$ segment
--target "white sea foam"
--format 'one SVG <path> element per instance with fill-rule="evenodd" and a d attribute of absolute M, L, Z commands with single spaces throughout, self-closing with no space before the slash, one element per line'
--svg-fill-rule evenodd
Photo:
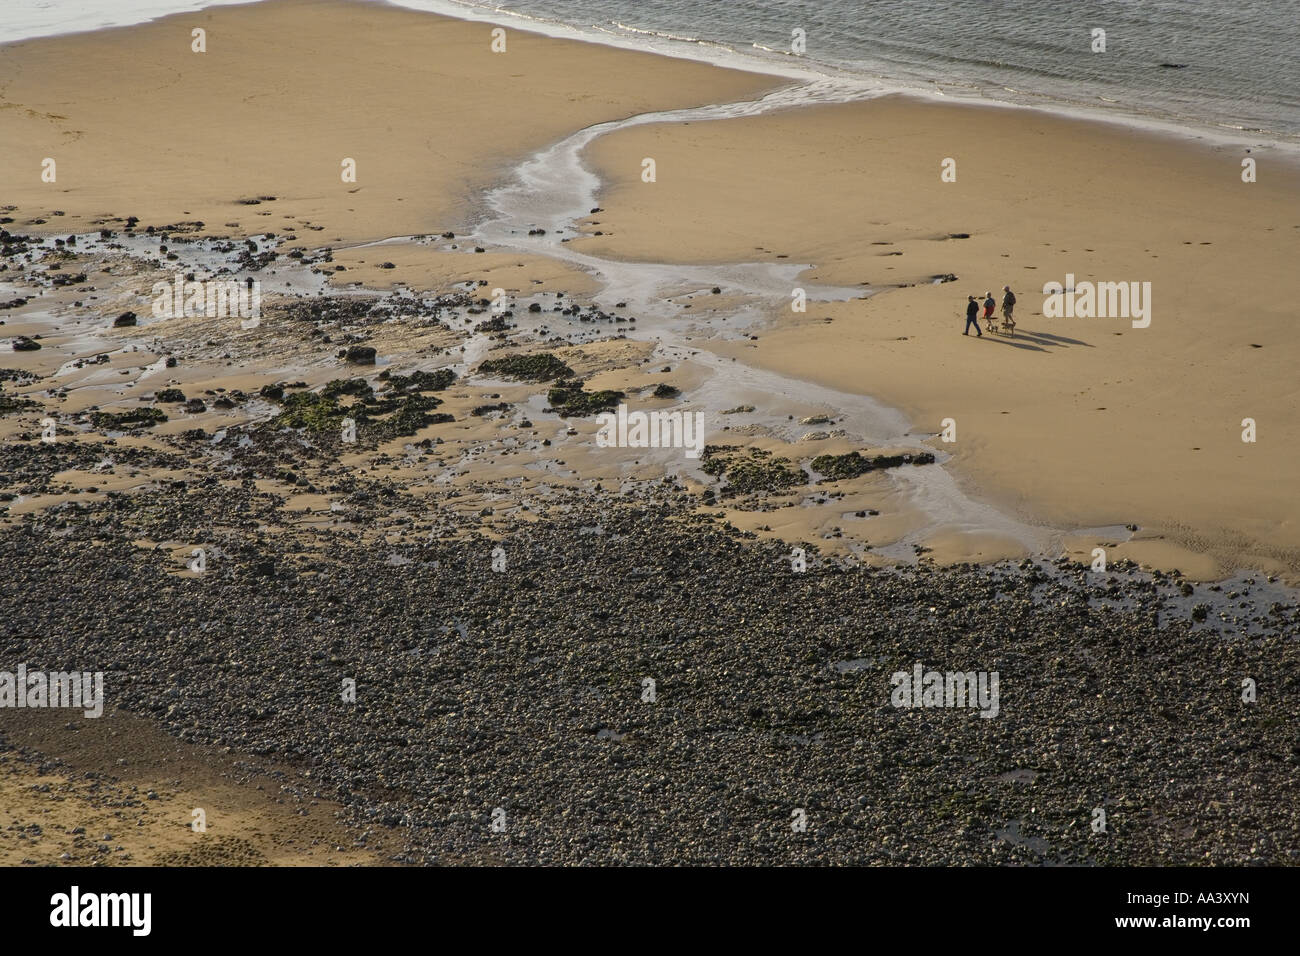
<path fill-rule="evenodd" d="M 0 16 L 0 43 L 71 33 L 87 32 L 148 22 L 171 14 L 196 11 L 209 7 L 254 2 L 259 0 L 3 0 Z"/>

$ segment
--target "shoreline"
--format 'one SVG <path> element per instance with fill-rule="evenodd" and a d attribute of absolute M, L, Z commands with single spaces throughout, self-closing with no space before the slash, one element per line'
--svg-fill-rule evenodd
<path fill-rule="evenodd" d="M 954 90 L 946 92 L 865 70 L 856 73 L 841 67 L 780 53 L 791 61 L 784 70 L 779 60 L 719 42 L 668 37 L 654 31 L 629 30 L 624 34 L 591 26 L 585 27 L 510 11 L 484 8 L 448 0 L 372 0 L 377 2 L 453 18 L 504 25 L 550 37 L 570 39 L 738 70 L 809 82 L 827 81 L 860 87 L 864 94 L 855 100 L 895 95 L 915 97 L 928 102 L 942 102 L 1028 110 L 1088 122 L 1100 122 L 1222 146 L 1240 146 L 1247 138 L 1264 137 L 1251 148 L 1273 148 L 1300 166 L 1300 132 L 1239 128 L 1203 120 L 1163 118 L 1139 113 L 1130 108 L 1065 101 L 1046 94 L 1015 91 L 1055 102 L 1023 103 Z M 708 49 L 716 52 L 713 56 L 697 52 Z M 936 79 L 929 82 L 937 86 L 944 82 Z M 668 41 L 656 46 L 654 40 Z M 795 65 L 803 61 L 812 66 Z"/>
<path fill-rule="evenodd" d="M 855 101 L 883 96 L 905 96 L 928 102 L 1026 110 L 1078 121 L 1103 123 L 1215 146 L 1238 146 L 1274 150 L 1290 162 L 1300 165 L 1300 134 L 1260 128 L 1246 128 L 1190 117 L 1173 118 L 1141 113 L 1130 107 L 1070 101 L 1053 94 L 1018 90 L 1010 91 L 1042 102 L 1023 102 L 954 89 L 938 89 L 944 80 L 912 81 L 864 69 L 858 71 L 774 51 L 771 57 L 716 41 L 691 40 L 633 28 L 620 32 L 591 25 L 583 26 L 517 12 L 462 3 L 457 0 L 351 0 L 470 23 L 490 23 L 553 39 L 561 39 L 787 80 L 793 85 L 829 83 L 857 91 L 846 96 Z M 84 35 L 134 27 L 181 15 L 197 15 L 215 6 L 198 0 L 193 10 L 162 13 L 145 19 L 0 41 L 0 48 L 37 39 Z M 278 0 L 225 0 L 220 7 L 250 6 Z M 788 66 L 776 56 L 789 58 Z"/>

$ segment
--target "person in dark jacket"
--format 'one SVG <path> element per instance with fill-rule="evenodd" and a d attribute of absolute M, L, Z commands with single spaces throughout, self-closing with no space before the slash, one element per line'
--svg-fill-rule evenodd
<path fill-rule="evenodd" d="M 966 311 L 966 328 L 962 335 L 968 335 L 971 327 L 973 325 L 978 335 L 982 338 L 982 333 L 979 323 L 979 305 L 974 296 L 968 296 L 968 305 Z"/>

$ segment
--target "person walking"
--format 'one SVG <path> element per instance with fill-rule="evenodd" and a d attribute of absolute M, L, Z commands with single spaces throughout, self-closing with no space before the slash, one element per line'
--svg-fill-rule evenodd
<path fill-rule="evenodd" d="M 968 303 L 966 311 L 966 328 L 962 335 L 968 335 L 972 323 L 978 335 L 982 337 L 982 332 L 979 323 L 979 305 L 974 296 L 968 296 Z"/>
<path fill-rule="evenodd" d="M 986 291 L 984 303 L 984 313 L 983 317 L 985 322 L 987 331 L 992 332 L 996 331 L 993 317 L 996 303 L 990 291 Z"/>
<path fill-rule="evenodd" d="M 1013 317 L 1013 312 L 1016 302 L 1016 298 L 1014 294 L 1008 286 L 1004 286 L 1004 294 L 1002 302 L 1002 310 L 1004 327 L 1014 334 L 1015 324 Z"/>

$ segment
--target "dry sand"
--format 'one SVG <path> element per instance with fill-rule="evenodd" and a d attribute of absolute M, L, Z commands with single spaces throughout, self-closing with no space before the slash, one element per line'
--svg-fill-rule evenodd
<path fill-rule="evenodd" d="M 455 229 L 480 190 L 506 173 L 514 161 L 580 127 L 647 111 L 746 97 L 782 84 L 767 77 L 509 30 L 505 53 L 492 53 L 490 27 L 372 3 L 333 0 L 275 0 L 244 7 L 220 7 L 125 28 L 15 43 L 0 58 L 0 170 L 17 229 L 44 218 L 51 230 L 71 233 L 100 218 L 138 216 L 144 225 L 200 220 L 215 234 L 297 231 L 304 245 Z M 191 29 L 207 30 L 207 52 L 191 52 Z M 56 183 L 41 182 L 41 163 L 47 156 L 56 160 Z M 356 183 L 342 182 L 341 161 L 356 160 Z M 238 203 L 264 196 L 276 197 L 253 206 Z"/>
<path fill-rule="evenodd" d="M 1259 151 L 1259 182 L 1241 182 L 1241 151 L 1019 110 L 933 104 L 893 96 L 871 102 L 797 110 L 738 120 L 643 127 L 603 136 L 587 152 L 603 177 L 599 236 L 574 241 L 584 251 L 620 258 L 677 261 L 771 261 L 782 255 L 816 264 L 807 279 L 881 290 L 869 299 L 809 306 L 805 315 L 774 303 L 773 326 L 756 341 L 719 346 L 724 355 L 844 390 L 871 394 L 905 410 L 919 432 L 938 433 L 944 417 L 957 420 L 957 442 L 942 445 L 973 494 L 1060 529 L 1136 524 L 1164 537 L 1164 548 L 1129 548 L 1136 554 L 1209 576 L 1239 565 L 1295 573 L 1300 567 L 1300 514 L 1289 479 L 1300 464 L 1300 423 L 1293 370 L 1300 361 L 1292 311 L 1300 296 L 1300 173 L 1281 158 Z M 1080 280 L 1152 282 L 1151 327 L 1137 330 L 1125 319 L 1044 318 L 1042 285 L 1071 273 Z M 1018 336 L 962 337 L 966 297 L 1006 285 L 1017 291 Z M 941 162 L 950 156 L 958 164 L 955 184 L 940 181 Z M 656 158 L 657 183 L 640 181 L 641 159 Z M 1257 421 L 1258 442 L 1241 442 L 1243 418 Z M 960 281 L 934 285 L 931 277 L 950 273 Z"/>

